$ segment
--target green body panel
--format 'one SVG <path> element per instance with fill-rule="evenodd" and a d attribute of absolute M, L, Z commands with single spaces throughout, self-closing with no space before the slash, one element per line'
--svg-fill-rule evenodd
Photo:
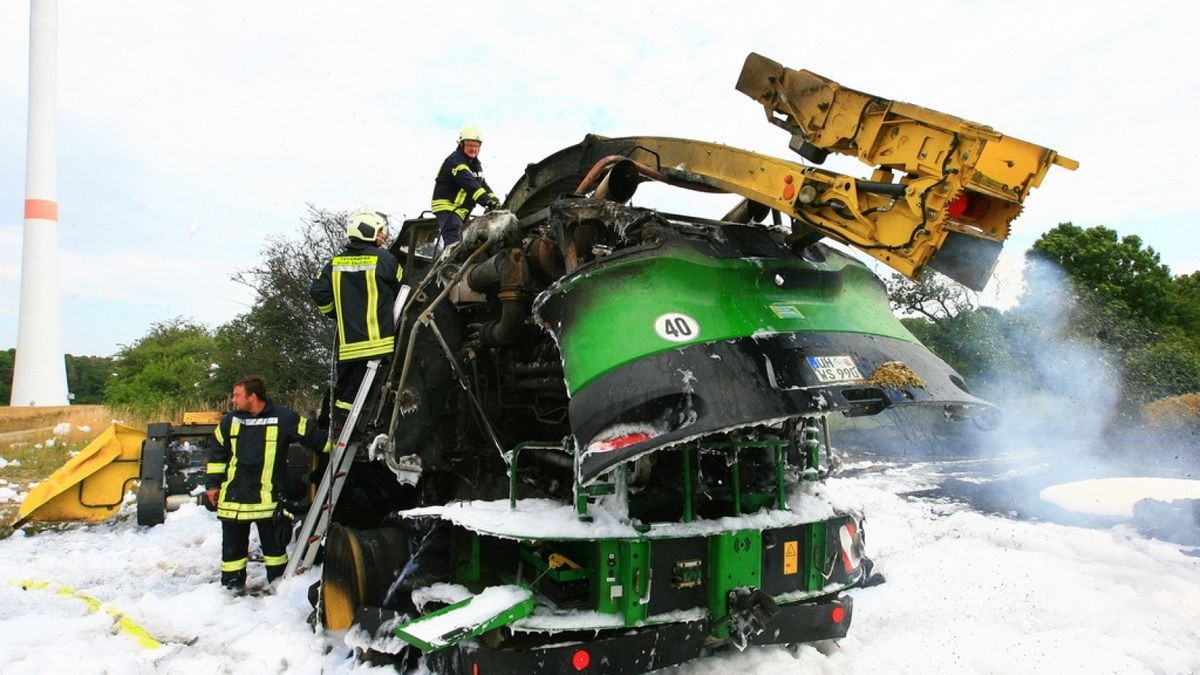
<path fill-rule="evenodd" d="M 708 539 L 708 562 L 707 601 L 714 620 L 714 635 L 724 638 L 729 636 L 728 627 L 722 627 L 721 621 L 729 612 L 729 591 L 743 587 L 757 588 L 761 586 L 762 553 L 762 536 L 759 530 L 741 530 L 713 536 Z"/>
<path fill-rule="evenodd" d="M 630 627 L 647 616 L 645 600 L 649 592 L 650 568 L 650 542 L 645 540 L 597 540 L 592 568 L 596 574 L 591 586 L 593 605 L 598 612 L 621 615 L 626 625 Z"/>
<path fill-rule="evenodd" d="M 653 557 L 656 545 L 668 540 L 632 538 L 600 538 L 593 540 L 521 540 L 517 553 L 524 571 L 516 576 L 500 571 L 486 554 L 480 559 L 479 533 L 460 529 L 456 536 L 457 582 L 476 588 L 499 583 L 532 587 L 536 597 L 541 583 L 552 580 L 558 583 L 587 583 L 586 603 L 576 609 L 620 617 L 622 626 L 633 627 L 645 622 L 649 617 Z M 730 593 L 736 589 L 764 587 L 764 538 L 761 530 L 743 529 L 710 534 L 706 538 L 706 551 L 701 565 L 674 567 L 673 578 L 698 581 L 703 587 L 703 605 L 712 620 L 714 638 L 729 638 Z M 795 589 L 817 595 L 827 591 L 830 555 L 828 538 L 833 521 L 818 521 L 803 525 L 798 538 L 800 549 L 797 572 L 803 582 Z M 522 604 L 488 622 L 487 627 L 502 626 L 529 614 L 530 609 Z M 485 632 L 483 624 L 462 635 L 444 636 L 444 641 L 455 641 Z M 552 568 L 547 564 L 550 552 L 565 557 L 569 561 Z M 419 643 L 409 635 L 399 636 L 427 651 L 445 646 Z M 670 557 L 659 564 L 670 564 Z"/>
<path fill-rule="evenodd" d="M 507 625 L 532 613 L 535 606 L 534 598 L 529 597 L 516 604 L 496 612 L 481 621 L 467 623 L 440 636 L 435 641 L 427 641 L 410 633 L 412 629 L 445 616 L 468 608 L 474 601 L 473 597 L 397 626 L 394 632 L 396 636 L 426 652 L 436 651 L 502 626 Z"/>
<path fill-rule="evenodd" d="M 495 545 L 483 546 L 479 532 L 457 527 L 454 532 L 455 580 L 472 588 L 497 584 L 526 585 L 549 598 L 564 599 L 564 607 L 610 615 L 626 627 L 637 626 L 650 618 L 652 579 L 673 564 L 670 578 L 679 582 L 695 582 L 704 589 L 678 610 L 705 608 L 712 620 L 714 638 L 730 638 L 731 592 L 737 589 L 762 589 L 764 584 L 764 532 L 756 529 L 728 529 L 703 535 L 703 554 L 694 549 L 681 558 L 677 546 L 659 546 L 669 541 L 694 540 L 695 534 L 656 536 L 654 523 L 643 523 L 648 537 L 542 538 L 511 537 L 518 565 L 512 565 L 512 556 L 497 556 Z M 701 454 L 722 454 L 731 474 L 726 486 L 709 487 L 705 494 L 710 508 L 715 505 L 726 517 L 754 513 L 765 508 L 786 508 L 786 469 L 790 440 L 766 439 L 687 444 L 680 448 L 682 469 L 681 511 L 685 521 L 694 521 L 696 512 L 688 507 L 695 496 L 696 465 Z M 795 568 L 782 574 L 797 583 L 787 589 L 818 595 L 828 592 L 830 565 L 838 562 L 831 555 L 829 537 L 840 518 L 768 529 L 773 533 L 786 531 L 787 540 L 800 546 L 781 565 Z M 756 453 L 771 457 L 777 462 L 774 481 L 752 487 L 740 484 L 738 468 L 746 458 Z M 806 418 L 801 433 L 801 475 L 817 474 L 822 430 L 814 419 Z M 583 487 L 575 480 L 576 510 L 581 520 L 590 521 L 589 502 L 614 491 L 612 482 Z M 779 585 L 780 559 L 771 558 L 769 582 Z M 666 593 L 686 587 L 673 581 L 659 591 Z M 623 469 L 610 475 L 618 481 L 626 480 Z"/>
<path fill-rule="evenodd" d="M 561 302 L 573 304 L 571 324 L 562 327 L 559 337 L 568 389 L 572 395 L 602 374 L 646 356 L 695 343 L 713 342 L 770 333 L 813 332 L 844 332 L 873 334 L 918 343 L 891 313 L 880 281 L 863 264 L 836 255 L 821 264 L 796 258 L 780 259 L 711 258 L 685 247 L 673 247 L 654 256 L 612 261 L 577 277 L 553 291 Z M 684 342 L 674 342 L 658 336 L 654 321 L 666 313 L 683 313 L 699 323 L 699 334 Z M 810 288 L 779 288 L 775 275 L 792 271 L 817 277 L 820 273 L 841 274 L 840 284 L 815 284 Z"/>
<path fill-rule="evenodd" d="M 476 533 L 456 528 L 453 532 L 454 540 L 453 547 L 457 554 L 454 561 L 454 578 L 457 583 L 470 585 L 479 584 L 482 580 L 480 541 L 479 537 Z"/>
<path fill-rule="evenodd" d="M 806 527 L 808 535 L 805 550 L 807 554 L 804 559 L 806 564 L 803 571 L 806 577 L 806 590 L 811 592 L 821 589 L 825 583 L 823 572 L 825 566 L 827 537 L 828 526 L 826 522 L 814 522 Z"/>

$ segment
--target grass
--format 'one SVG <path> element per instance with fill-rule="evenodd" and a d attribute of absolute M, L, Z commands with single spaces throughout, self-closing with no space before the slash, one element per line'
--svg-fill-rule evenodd
<path fill-rule="evenodd" d="M 0 469 L 0 479 L 7 482 L 5 486 L 23 494 L 28 493 L 30 485 L 44 480 L 113 423 L 117 422 L 136 428 L 144 429 L 148 421 L 181 421 L 182 414 L 164 412 L 163 416 L 147 420 L 123 411 L 115 411 L 101 405 L 78 405 L 58 407 L 0 407 L 0 457 L 10 463 Z M 18 513 L 20 501 L 0 503 L 0 540 L 12 534 L 11 526 Z M 70 423 L 70 430 L 56 435 L 53 429 L 64 422 Z"/>

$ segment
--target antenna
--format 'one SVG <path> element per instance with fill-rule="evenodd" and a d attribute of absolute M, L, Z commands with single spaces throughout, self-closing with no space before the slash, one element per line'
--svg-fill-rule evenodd
<path fill-rule="evenodd" d="M 55 130 L 57 63 L 57 0 L 31 0 L 28 134 L 21 288 L 16 355 L 10 402 L 12 406 L 59 406 L 68 404 L 58 282 L 58 206 L 56 198 L 56 163 Z"/>

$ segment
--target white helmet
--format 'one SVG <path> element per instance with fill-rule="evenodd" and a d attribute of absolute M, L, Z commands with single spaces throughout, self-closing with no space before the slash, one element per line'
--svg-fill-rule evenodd
<path fill-rule="evenodd" d="M 374 243 L 379 232 L 385 230 L 388 226 L 388 220 L 385 214 L 378 212 L 358 212 L 349 216 L 347 223 L 347 233 L 348 237 Z"/>
<path fill-rule="evenodd" d="M 458 143 L 461 144 L 465 141 L 470 140 L 482 143 L 482 138 L 478 128 L 472 125 L 465 125 L 460 131 L 458 137 Z"/>

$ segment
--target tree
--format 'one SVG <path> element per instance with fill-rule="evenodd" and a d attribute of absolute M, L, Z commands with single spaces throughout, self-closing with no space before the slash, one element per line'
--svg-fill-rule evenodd
<path fill-rule="evenodd" d="M 920 278 L 914 281 L 894 272 L 885 283 L 893 310 L 905 315 L 919 314 L 934 323 L 948 320 L 979 305 L 977 294 L 947 277 L 928 269 Z"/>
<path fill-rule="evenodd" d="M 0 405 L 7 405 L 11 397 L 11 386 L 14 373 L 15 363 L 15 349 L 11 348 L 0 352 Z"/>
<path fill-rule="evenodd" d="M 311 206 L 297 238 L 273 237 L 262 253 L 262 264 L 253 269 L 240 271 L 234 276 L 235 280 L 254 289 L 257 296 L 251 310 L 218 329 L 216 334 L 218 371 L 222 379 L 231 382 L 252 371 L 267 378 L 271 395 L 297 407 L 314 406 L 327 385 L 333 346 L 333 324 L 318 312 L 308 293 L 309 286 L 325 263 L 344 246 L 346 213 L 322 210 Z"/>
<path fill-rule="evenodd" d="M 1200 391 L 1200 361 L 1195 343 L 1178 332 L 1158 341 L 1140 346 L 1130 351 L 1123 362 L 1129 399 L 1132 404 L 1142 405 L 1158 399 Z"/>
<path fill-rule="evenodd" d="M 1189 275 L 1182 275 L 1174 277 L 1171 287 L 1172 315 L 1172 322 L 1188 335 L 1194 336 L 1200 339 L 1200 270 Z"/>
<path fill-rule="evenodd" d="M 1079 290 L 1093 294 L 1102 303 L 1120 303 L 1126 311 L 1156 323 L 1168 320 L 1173 307 L 1171 292 L 1172 282 L 1169 268 L 1161 263 L 1157 252 L 1143 245 L 1141 239 L 1134 234 L 1119 238 L 1115 230 L 1100 226 L 1083 229 L 1070 223 L 1063 223 L 1039 237 L 1030 250 L 1030 255 L 1054 262 L 1066 272 Z"/>
<path fill-rule="evenodd" d="M 932 271 L 927 271 L 917 280 L 911 280 L 899 274 L 893 274 L 886 283 L 890 303 L 894 311 L 909 317 L 902 320 L 906 327 L 924 344 L 968 380 L 978 377 L 991 370 L 995 361 L 1003 356 L 1006 347 L 997 341 L 1003 332 L 1004 317 L 994 309 L 978 307 L 978 297 L 976 293 L 942 275 Z"/>
<path fill-rule="evenodd" d="M 167 414 L 186 409 L 212 407 L 226 395 L 225 387 L 213 381 L 211 367 L 216 350 L 215 338 L 206 327 L 180 317 L 153 326 L 149 333 L 130 346 L 123 346 L 117 355 L 113 368 L 115 375 L 110 378 L 104 392 L 108 405 L 126 408 L 140 415 Z"/>
<path fill-rule="evenodd" d="M 75 356 L 68 354 L 65 358 L 68 389 L 74 396 L 71 403 L 78 404 L 99 404 L 104 402 L 104 392 L 108 381 L 111 377 L 114 361 L 112 357 L 84 356 Z"/>
<path fill-rule="evenodd" d="M 113 359 L 108 357 L 78 356 L 67 354 L 65 358 L 66 376 L 68 389 L 74 396 L 71 403 L 80 404 L 96 404 L 103 403 L 104 388 L 110 375 Z M 7 405 L 11 395 L 11 386 L 15 364 L 15 348 L 0 351 L 0 405 Z"/>
<path fill-rule="evenodd" d="M 1071 280 L 1070 302 L 1065 312 L 1069 334 L 1099 343 L 1117 363 L 1122 375 L 1121 408 L 1125 414 L 1134 414 L 1141 404 L 1157 398 L 1187 393 L 1200 387 L 1200 341 L 1196 337 L 1200 324 L 1200 274 L 1172 278 L 1168 267 L 1160 263 L 1158 254 L 1135 236 L 1118 237 L 1116 231 L 1103 227 L 1081 228 L 1064 222 L 1038 239 L 1029 252 L 1030 261 L 1049 261 L 1060 268 Z"/>

